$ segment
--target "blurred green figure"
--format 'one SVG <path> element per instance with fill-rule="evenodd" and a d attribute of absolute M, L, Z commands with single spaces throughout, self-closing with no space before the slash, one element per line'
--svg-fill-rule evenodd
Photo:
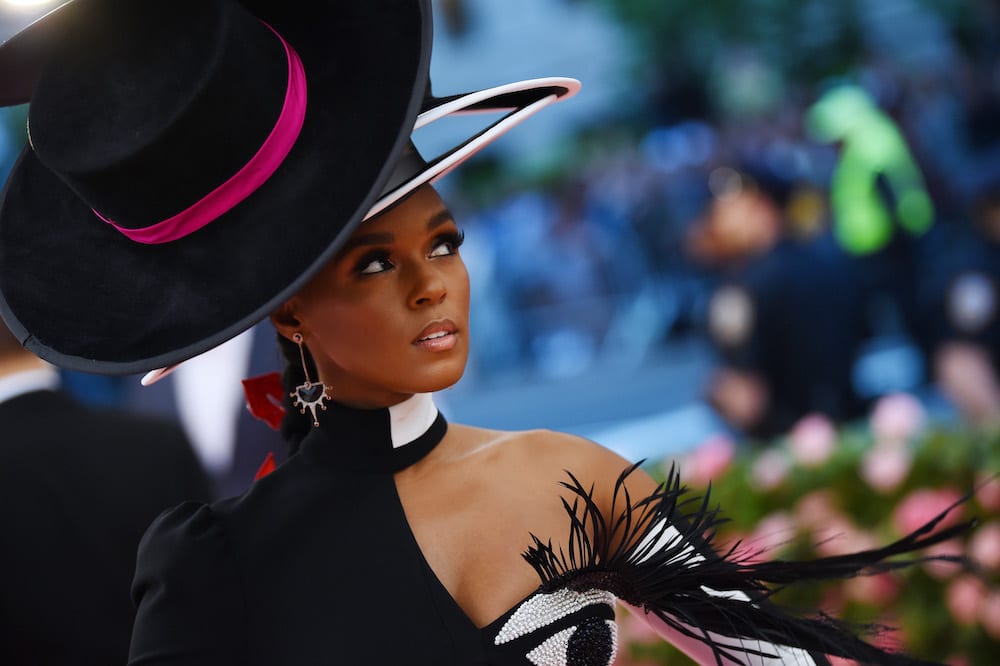
<path fill-rule="evenodd" d="M 879 109 L 867 93 L 858 87 L 845 85 L 832 89 L 823 95 L 807 112 L 807 128 L 820 141 L 841 143 L 840 160 L 833 175 L 830 193 L 835 236 L 847 251 L 860 255 L 871 254 L 884 248 L 892 238 L 894 219 L 912 235 L 920 235 L 931 227 L 934 217 L 933 205 L 927 193 L 922 175 L 901 133 L 891 118 Z"/>

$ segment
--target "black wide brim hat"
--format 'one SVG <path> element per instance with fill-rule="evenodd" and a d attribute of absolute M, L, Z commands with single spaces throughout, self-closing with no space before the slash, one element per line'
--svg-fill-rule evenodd
<path fill-rule="evenodd" d="M 219 345 L 263 319 L 311 279 L 362 222 L 443 175 L 529 115 L 576 92 L 580 83 L 568 78 L 535 79 L 445 98 L 431 96 L 428 73 L 432 38 L 430 0 L 295 3 L 258 0 L 202 0 L 159 3 L 124 0 L 74 0 L 0 45 L 0 101 L 7 104 L 30 101 L 28 143 L 10 174 L 0 204 L 0 314 L 25 347 L 58 366 L 89 372 L 125 374 L 172 366 Z M 271 173 L 198 229 L 152 242 L 142 234 L 189 213 L 251 170 L 281 124 L 294 136 Z M 415 129 L 454 113 L 504 111 L 502 119 L 428 162 L 414 152 L 409 134 Z M 287 129 L 295 53 L 301 61 L 303 115 Z"/>

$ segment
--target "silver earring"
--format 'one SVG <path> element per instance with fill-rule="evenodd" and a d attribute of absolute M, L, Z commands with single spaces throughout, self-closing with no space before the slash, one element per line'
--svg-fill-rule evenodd
<path fill-rule="evenodd" d="M 288 395 L 294 399 L 293 405 L 299 407 L 300 413 L 304 415 L 308 408 L 313 419 L 314 428 L 319 426 L 316 410 L 318 408 L 325 411 L 326 407 L 322 401 L 330 399 L 327 393 L 327 386 L 321 382 L 312 382 L 309 377 L 309 373 L 304 355 L 303 336 L 297 331 L 292 338 L 299 348 L 305 382 L 295 387 L 294 391 Z"/>

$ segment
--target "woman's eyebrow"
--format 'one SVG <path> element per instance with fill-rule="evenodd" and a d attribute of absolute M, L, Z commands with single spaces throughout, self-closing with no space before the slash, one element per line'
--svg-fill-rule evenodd
<path fill-rule="evenodd" d="M 392 244 L 395 239 L 393 234 L 386 232 L 375 232 L 355 236 L 348 240 L 337 254 L 342 256 L 347 254 L 356 247 L 363 246 L 372 246 Z"/>
<path fill-rule="evenodd" d="M 392 244 L 395 240 L 394 234 L 387 232 L 374 232 L 357 235 L 347 241 L 338 253 L 338 255 L 345 255 L 357 247 L 362 246 L 372 246 Z M 435 214 L 428 220 L 427 229 L 431 230 L 446 223 L 453 222 L 453 216 L 450 210 L 444 209 Z"/>
<path fill-rule="evenodd" d="M 451 211 L 447 209 L 443 209 L 430 218 L 427 224 L 427 229 L 431 230 L 443 224 L 454 221 Z"/>

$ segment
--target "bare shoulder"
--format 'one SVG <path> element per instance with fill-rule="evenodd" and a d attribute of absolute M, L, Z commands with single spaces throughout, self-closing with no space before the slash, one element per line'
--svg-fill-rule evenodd
<path fill-rule="evenodd" d="M 526 481 L 548 484 L 569 479 L 570 473 L 586 488 L 593 487 L 599 504 L 609 501 L 616 482 L 622 473 L 633 466 L 633 462 L 591 440 L 575 435 L 552 430 L 500 431 L 461 426 L 457 426 L 465 439 L 471 443 L 470 453 L 485 456 L 493 468 Z M 635 495 L 649 495 L 657 488 L 656 482 L 643 470 L 637 469 L 625 480 L 629 491 Z"/>

